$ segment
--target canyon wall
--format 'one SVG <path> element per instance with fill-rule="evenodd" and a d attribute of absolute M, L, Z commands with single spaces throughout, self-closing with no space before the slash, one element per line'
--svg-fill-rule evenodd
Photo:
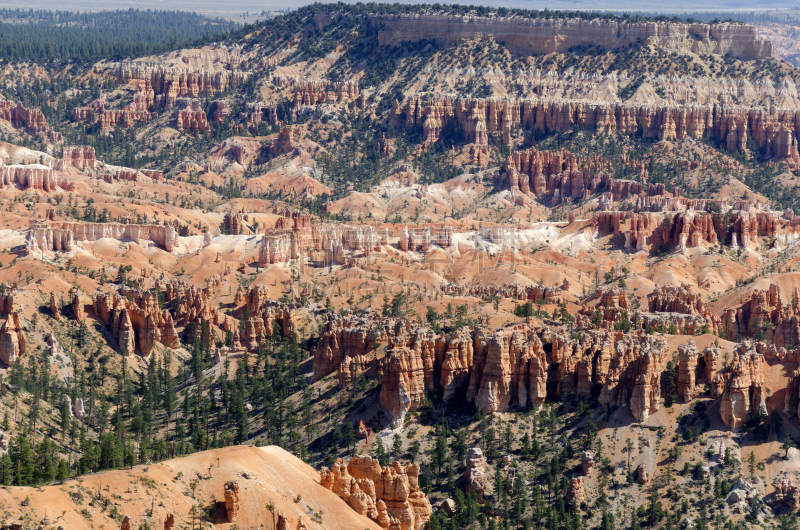
<path fill-rule="evenodd" d="M 48 192 L 60 190 L 65 190 L 70 191 L 74 189 L 74 185 L 64 177 L 58 175 L 58 173 L 50 167 L 39 164 L 19 165 L 11 165 L 5 166 L 0 160 L 0 189 L 8 187 L 17 187 L 22 190 L 32 189 Z"/>
<path fill-rule="evenodd" d="M 486 99 L 421 96 L 410 96 L 401 104 L 396 102 L 390 114 L 390 125 L 422 128 L 424 142 L 436 142 L 443 128 L 454 119 L 459 129 L 465 132 L 468 142 L 483 146 L 488 144 L 488 134 L 496 133 L 508 145 L 511 141 L 511 131 L 516 125 L 533 134 L 543 134 L 572 131 L 575 127 L 599 134 L 618 133 L 658 139 L 679 140 L 686 136 L 708 139 L 720 143 L 730 152 L 745 152 L 749 137 L 764 156 L 800 162 L 797 145 L 800 132 L 800 110 L 751 108 L 725 105 L 649 105 L 537 98 L 513 99 L 490 98 Z"/>
<path fill-rule="evenodd" d="M 729 55 L 743 60 L 768 59 L 772 56 L 772 43 L 766 39 L 759 37 L 755 26 L 738 23 L 719 23 L 715 24 L 642 21 L 614 21 L 599 19 L 557 18 L 530 18 L 522 16 L 494 17 L 463 16 L 444 14 L 400 14 L 396 15 L 370 15 L 369 20 L 378 30 L 378 40 L 381 45 L 397 46 L 402 43 L 424 40 L 435 40 L 448 44 L 461 40 L 490 35 L 513 53 L 539 55 L 555 52 L 568 53 L 572 47 L 595 46 L 610 50 L 625 48 L 638 43 L 655 46 L 670 52 L 704 54 Z"/>
<path fill-rule="evenodd" d="M 139 243 L 144 240 L 150 240 L 169 252 L 173 251 L 177 243 L 178 233 L 173 225 L 146 225 L 113 223 L 45 222 L 33 220 L 29 222 L 29 229 L 26 245 L 26 255 L 35 255 L 40 250 L 51 251 L 71 251 L 75 241 L 95 241 L 102 238 L 110 238 L 122 241 L 127 240 Z"/>
<path fill-rule="evenodd" d="M 249 75 L 245 72 L 239 71 L 212 70 L 200 67 L 196 68 L 183 68 L 169 67 L 155 63 L 131 62 L 121 62 L 118 68 L 117 75 L 117 82 L 121 85 L 127 84 L 139 94 L 148 110 L 165 109 L 171 108 L 179 97 L 190 97 L 213 96 L 245 81 Z"/>
<path fill-rule="evenodd" d="M 398 461 L 389 466 L 382 467 L 377 459 L 363 455 L 355 455 L 346 464 L 341 458 L 333 465 L 333 469 L 323 468 L 320 472 L 320 482 L 322 486 L 333 491 L 360 515 L 366 516 L 375 521 L 382 527 L 388 530 L 416 530 L 424 528 L 432 513 L 432 507 L 428 498 L 419 488 L 419 465 L 415 464 L 402 465 Z"/>

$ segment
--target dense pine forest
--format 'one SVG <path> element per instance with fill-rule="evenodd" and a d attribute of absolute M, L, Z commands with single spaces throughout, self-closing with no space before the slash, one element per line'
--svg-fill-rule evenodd
<path fill-rule="evenodd" d="M 135 9 L 86 13 L 66 11 L 44 11 L 1 9 L 0 14 L 0 57 L 7 62 L 34 62 L 40 64 L 62 64 L 69 63 L 88 64 L 102 59 L 111 60 L 139 57 L 206 43 L 219 39 L 221 35 L 237 28 L 237 23 L 222 19 L 211 19 L 191 12 L 141 10 Z"/>

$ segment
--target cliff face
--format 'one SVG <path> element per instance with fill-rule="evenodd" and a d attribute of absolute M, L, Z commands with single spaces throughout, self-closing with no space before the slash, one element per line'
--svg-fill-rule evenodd
<path fill-rule="evenodd" d="M 396 530 L 414 530 L 424 527 L 433 512 L 429 499 L 419 488 L 419 466 L 415 464 L 402 465 L 396 461 L 390 466 L 382 467 L 377 459 L 362 455 L 356 455 L 347 464 L 339 458 L 332 469 L 324 468 L 320 471 L 320 483 L 324 488 L 332 490 L 360 515 L 364 515 L 377 522 L 382 528 Z"/>
<path fill-rule="evenodd" d="M 0 161 L 0 188 L 15 186 L 23 190 L 30 189 L 40 190 L 45 192 L 56 191 L 60 189 L 69 191 L 74 189 L 73 184 L 68 180 L 49 167 L 40 164 L 20 165 L 13 165 L 3 166 Z"/>
<path fill-rule="evenodd" d="M 756 28 L 752 25 L 731 23 L 708 24 L 696 23 L 692 24 L 660 22 L 624 22 L 601 20 L 525 18 L 521 17 L 486 17 L 443 15 L 375 15 L 370 17 L 371 24 L 378 28 L 378 38 L 381 45 L 395 46 L 401 43 L 434 39 L 451 45 L 458 40 L 488 35 L 501 42 L 513 53 L 541 55 L 556 52 L 566 52 L 577 46 L 598 46 L 611 50 L 622 48 L 638 43 L 656 46 L 670 52 L 690 52 L 698 54 L 730 55 L 745 60 L 771 58 L 773 49 L 771 42 L 758 36 Z"/>
<path fill-rule="evenodd" d="M 427 392 L 436 387 L 442 388 L 446 401 L 462 396 L 485 412 L 504 411 L 513 406 L 538 407 L 545 399 L 549 382 L 557 386 L 557 391 L 564 397 L 573 391 L 587 399 L 598 397 L 601 403 L 619 406 L 629 405 L 634 416 L 642 422 L 659 408 L 661 396 L 661 375 L 670 359 L 664 338 L 649 335 L 599 331 L 582 331 L 579 338 L 561 331 L 551 337 L 547 329 L 537 330 L 523 325 L 494 333 L 481 329 L 462 328 L 448 337 L 438 336 L 426 329 L 392 339 L 393 346 L 379 365 L 381 376 L 381 404 L 390 414 L 396 424 L 401 424 L 406 413 L 417 408 Z M 543 339 L 553 343 L 550 352 L 545 350 Z"/>
<path fill-rule="evenodd" d="M 697 138 L 708 138 L 720 142 L 731 152 L 745 152 L 749 137 L 763 155 L 800 162 L 798 151 L 798 134 L 800 119 L 800 111 L 793 109 L 766 109 L 721 105 L 646 105 L 568 100 L 532 97 L 523 99 L 428 97 L 410 96 L 402 104 L 397 102 L 390 115 L 390 123 L 407 127 L 422 126 L 425 142 L 436 142 L 444 126 L 453 119 L 471 143 L 487 146 L 489 133 L 497 132 L 506 144 L 510 143 L 511 131 L 517 125 L 525 131 L 540 133 L 569 132 L 576 127 L 599 134 L 618 133 L 658 139 L 679 140 L 687 135 Z"/>
<path fill-rule="evenodd" d="M 178 348 L 180 343 L 171 314 L 159 308 L 156 290 L 143 291 L 124 288 L 119 293 L 112 291 L 106 292 L 99 288 L 93 295 L 93 307 L 96 314 L 101 321 L 110 327 L 111 334 L 117 339 L 122 353 L 128 355 L 136 353 L 136 344 L 144 356 L 149 356 L 158 341 L 170 348 Z"/>
<path fill-rule="evenodd" d="M 116 223 L 49 222 L 31 221 L 26 247 L 26 253 L 33 256 L 38 250 L 55 251 L 71 251 L 74 241 L 95 241 L 102 238 L 111 238 L 119 240 L 130 240 L 138 243 L 142 240 L 150 240 L 157 244 L 168 252 L 172 252 L 176 246 L 178 234 L 173 225 L 131 225 Z"/>

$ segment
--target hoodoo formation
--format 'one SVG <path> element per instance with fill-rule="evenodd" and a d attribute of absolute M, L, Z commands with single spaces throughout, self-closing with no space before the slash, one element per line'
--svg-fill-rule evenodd
<path fill-rule="evenodd" d="M 501 7 L 338 3 L 218 18 L 179 11 L 88 11 L 0 10 L 0 493 L 5 528 L 80 529 L 224 528 L 413 530 L 794 528 L 800 498 L 794 474 L 800 460 L 800 97 L 797 90 L 800 19 L 790 10 L 662 15 L 537 11 Z"/>

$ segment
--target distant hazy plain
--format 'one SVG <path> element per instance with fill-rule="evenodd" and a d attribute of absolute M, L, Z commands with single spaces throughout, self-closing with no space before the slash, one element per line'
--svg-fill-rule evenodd
<path fill-rule="evenodd" d="M 239 0 L 232 2 L 222 2 L 210 0 L 0 0 L 0 7 L 44 9 L 51 10 L 93 11 L 131 8 L 180 10 L 193 11 L 211 16 L 218 16 L 240 21 L 243 13 L 249 12 L 251 21 L 254 14 L 259 14 L 263 11 L 275 11 L 295 8 L 311 3 L 303 0 Z M 676 13 L 696 11 L 727 11 L 793 8 L 800 8 L 800 0 L 788 1 L 784 0 L 772 1 L 758 0 L 750 1 L 734 0 L 723 2 L 712 1 L 668 0 L 637 1 L 631 0 L 550 0 L 546 1 L 530 0 L 437 0 L 444 4 L 452 3 L 512 7 L 533 9 L 598 10 L 614 10 L 649 11 L 669 13 Z M 435 3 L 436 0 L 428 0 L 424 3 Z M 421 3 L 404 1 L 400 3 Z M 397 0 L 386 0 L 391 3 Z M 345 3 L 356 3 L 351 0 Z"/>

